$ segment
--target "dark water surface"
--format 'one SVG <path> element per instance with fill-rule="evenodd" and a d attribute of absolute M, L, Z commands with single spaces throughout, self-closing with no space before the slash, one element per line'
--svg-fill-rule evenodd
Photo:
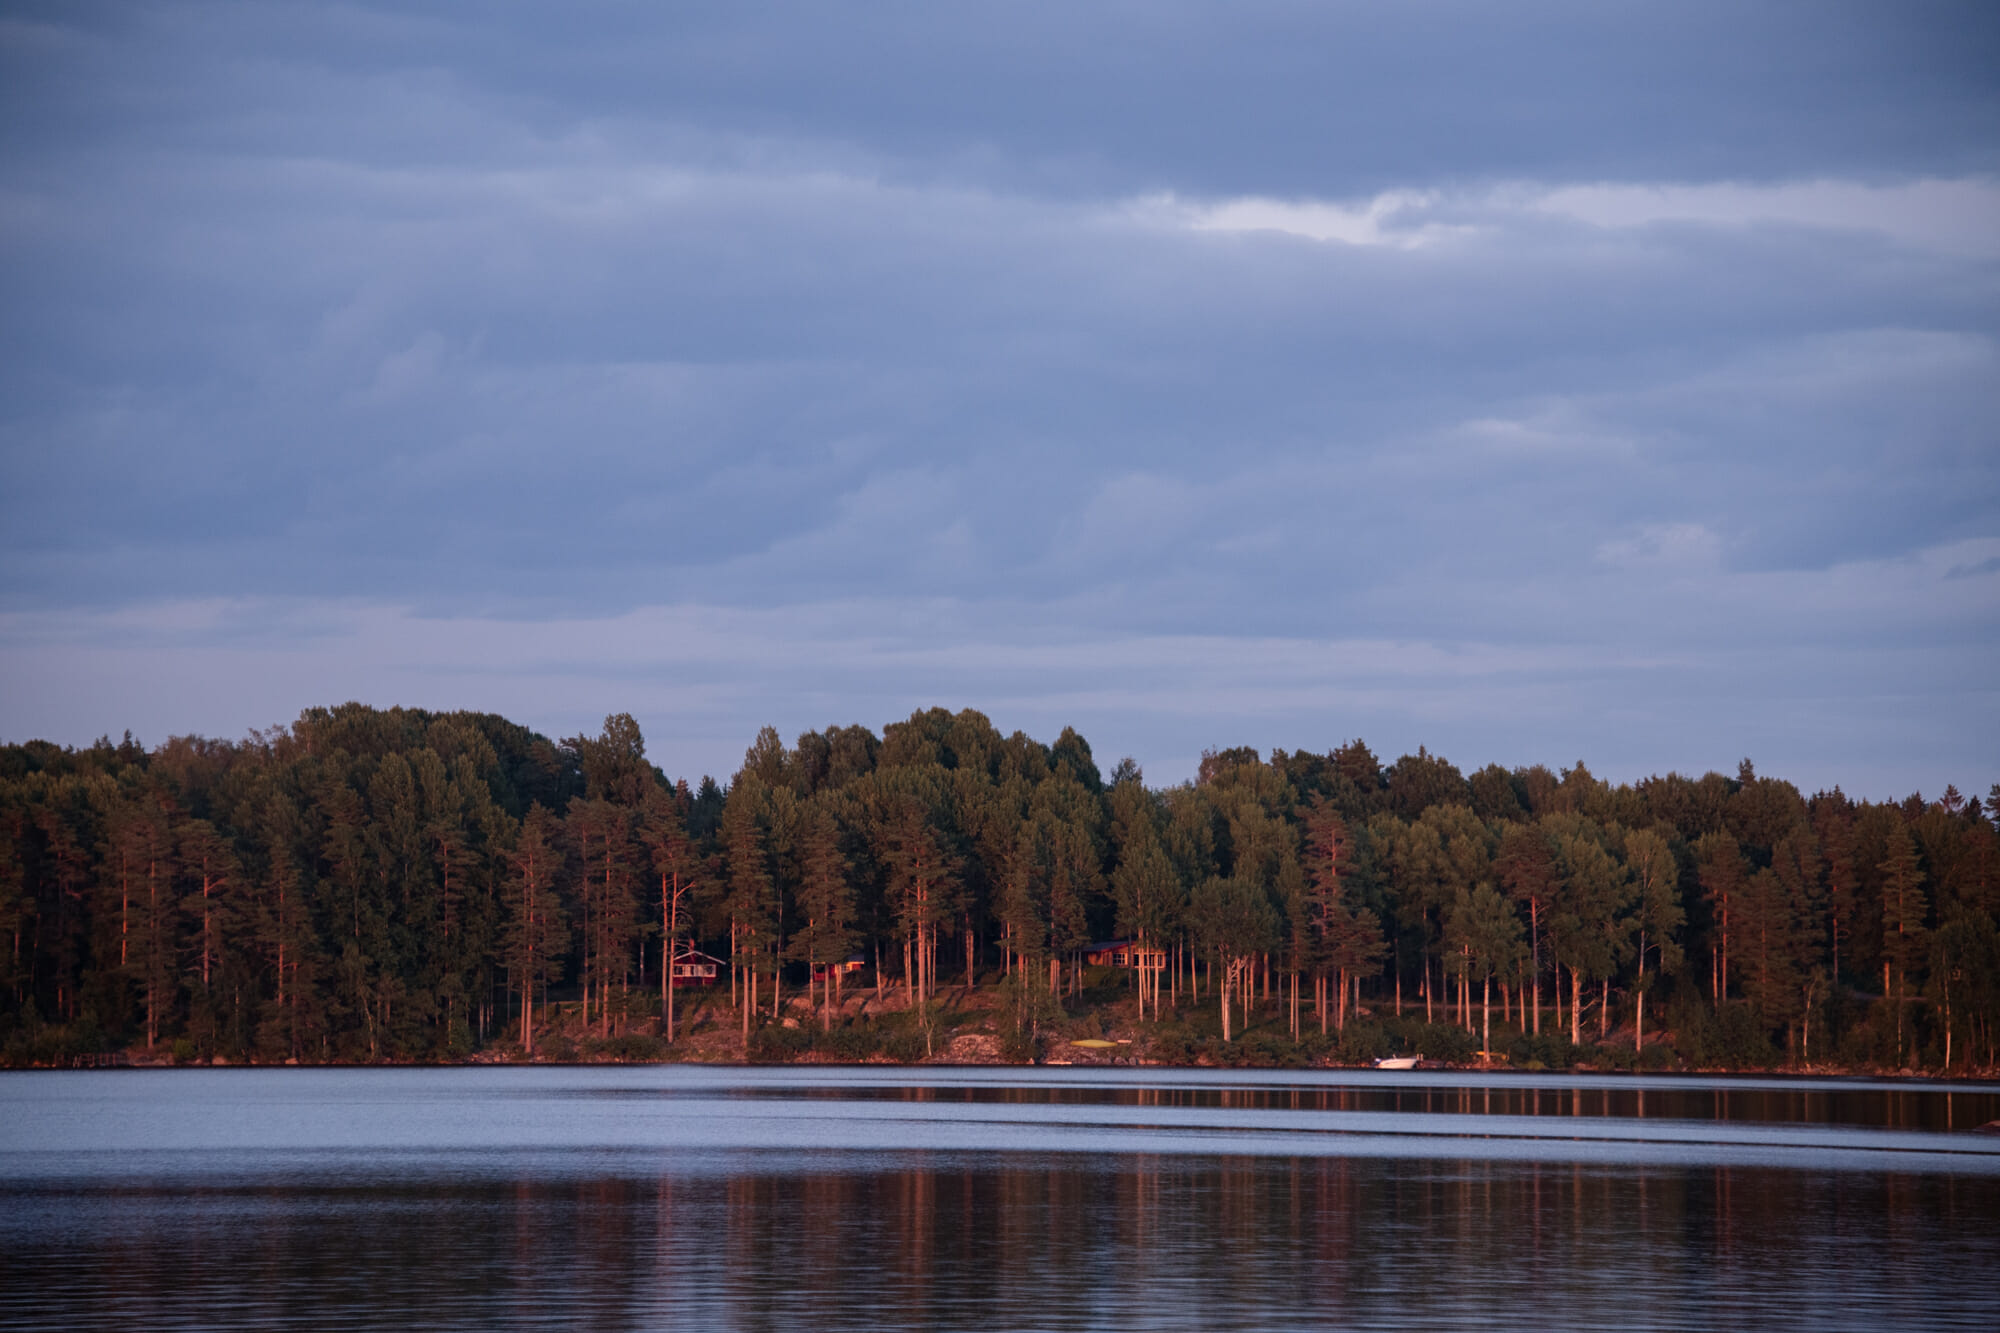
<path fill-rule="evenodd" d="M 0 1328 L 1181 1329 L 1280 1328 L 2000 1328 L 2000 1137 L 1970 1131 L 2000 1117 L 2000 1090 L 1936 1084 L 1397 1073 L 633 1067 L 514 1069 L 92 1071 L 0 1074 Z"/>

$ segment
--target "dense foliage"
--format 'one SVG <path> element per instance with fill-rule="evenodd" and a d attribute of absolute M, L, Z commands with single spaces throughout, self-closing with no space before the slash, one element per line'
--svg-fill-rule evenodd
<path fill-rule="evenodd" d="M 1612 785 L 1576 768 L 1461 771 L 1422 749 L 1385 766 L 1358 740 L 1327 753 L 1210 752 L 1193 784 L 1152 791 L 1128 760 L 1105 779 L 1084 740 L 1068 729 L 1051 745 L 999 732 L 978 712 L 923 711 L 877 735 L 858 725 L 802 735 L 790 748 L 766 727 L 727 786 L 670 782 L 650 763 L 631 717 L 608 718 L 602 735 L 553 742 L 495 716 L 343 705 L 236 744 L 182 737 L 149 751 L 129 740 L 74 751 L 39 742 L 0 748 L 0 1040 L 11 1063 L 46 1062 L 139 1045 L 184 1059 L 412 1060 L 531 1048 L 550 1007 L 609 1042 L 661 1031 L 667 954 L 700 948 L 723 960 L 749 1049 L 770 1051 L 815 1040 L 766 1024 L 805 988 L 823 1016 L 835 1006 L 835 963 L 858 955 L 876 995 L 891 986 L 919 1005 L 947 984 L 1004 982 L 1025 1024 L 1082 992 L 1087 944 L 1129 940 L 1141 1015 L 1167 1026 L 1197 998 L 1229 1015 L 1277 1009 L 1293 1044 L 1369 1019 L 1454 1026 L 1466 1050 L 1494 1046 L 1494 1016 L 1530 1052 L 1598 1041 L 1644 1056 L 1667 1039 L 1697 1064 L 1992 1065 L 2000 1011 L 2000 849 L 1989 809 L 1958 794 L 1877 805 L 1740 771 Z"/>

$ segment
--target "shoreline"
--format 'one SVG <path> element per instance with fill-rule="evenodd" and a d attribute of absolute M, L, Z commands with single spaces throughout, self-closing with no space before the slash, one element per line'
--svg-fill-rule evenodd
<path fill-rule="evenodd" d="M 1961 1074 L 1910 1070 L 1885 1071 L 1843 1066 L 1796 1068 L 1685 1068 L 1613 1069 L 1588 1066 L 1530 1069 L 1507 1065 L 1427 1061 L 1412 1070 L 1384 1070 L 1369 1064 L 1233 1064 L 1168 1062 L 1148 1059 L 1046 1059 L 1033 1061 L 937 1059 L 903 1062 L 885 1058 L 859 1061 L 816 1058 L 768 1060 L 698 1056 L 678 1059 L 542 1059 L 472 1058 L 434 1061 L 241 1061 L 177 1062 L 170 1059 L 107 1059 L 100 1063 L 40 1065 L 0 1065 L 0 1073 L 56 1072 L 255 1070 L 336 1070 L 492 1068 L 638 1068 L 676 1066 L 722 1069 L 777 1069 L 782 1068 L 927 1071 L 993 1069 L 1104 1071 L 1108 1070 L 1277 1074 L 1450 1074 L 1502 1078 L 1572 1078 L 1641 1081 L 1689 1079 L 1817 1082 L 1826 1081 L 1964 1086 L 2000 1090 L 2000 1069 Z"/>

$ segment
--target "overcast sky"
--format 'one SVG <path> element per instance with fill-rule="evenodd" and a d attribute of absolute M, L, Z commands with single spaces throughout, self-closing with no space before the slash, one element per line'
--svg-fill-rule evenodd
<path fill-rule="evenodd" d="M 1576 762 L 1618 779 L 1757 763 L 1763 772 L 1876 797 L 2000 780 L 2000 11 L 1989 4 L 1288 3 L 323 5 L 6 3 L 0 34 L 0 740 L 237 735 L 340 700 L 496 711 L 561 736 L 630 710 L 670 775 L 731 774 L 758 726 L 880 725 L 936 703 L 1045 738 L 1074 723 L 1105 765 L 1132 754 L 1156 786 L 1188 779 L 1204 746 L 1325 749 L 1359 735 L 1386 758 L 1425 745 L 1462 765 Z"/>

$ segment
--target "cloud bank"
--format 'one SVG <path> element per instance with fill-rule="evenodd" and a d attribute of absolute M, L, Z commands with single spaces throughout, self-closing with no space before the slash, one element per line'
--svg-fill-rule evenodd
<path fill-rule="evenodd" d="M 728 772 L 758 724 L 880 723 L 937 702 L 1041 733 L 1075 722 L 1106 756 L 1136 754 L 1156 782 L 1185 778 L 1204 745 L 1432 747 L 1466 764 L 1588 760 L 1615 777 L 1736 762 L 1872 794 L 1989 784 L 2000 711 L 1992 677 L 2000 592 L 2000 102 L 1989 76 L 1997 26 L 1977 7 L 1924 6 L 1802 26 L 1696 5 L 1674 23 L 1592 7 L 1027 6 L 981 17 L 888 6 L 866 16 L 584 7 L 562 23 L 534 8 L 171 5 L 17 7 L 0 29 L 0 339 L 0 737 L 239 732 L 339 698 L 491 708 L 564 732 L 630 708 L 671 770 Z"/>

